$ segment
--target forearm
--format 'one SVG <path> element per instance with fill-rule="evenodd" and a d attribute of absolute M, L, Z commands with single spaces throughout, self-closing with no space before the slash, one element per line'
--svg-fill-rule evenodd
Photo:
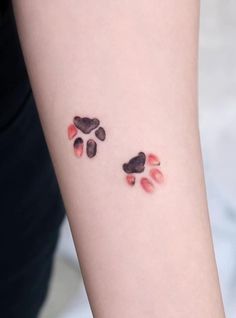
<path fill-rule="evenodd" d="M 198 2 L 193 0 L 182 0 L 175 4 L 171 1 L 88 1 L 51 1 L 47 2 L 23 0 L 14 2 L 20 36 L 37 106 L 64 200 L 87 291 L 94 317 L 141 317 L 220 318 L 224 317 L 213 250 L 206 202 L 197 118 L 197 49 L 198 27 Z M 158 154 L 165 182 L 157 183 L 153 179 L 154 193 L 146 193 L 140 184 L 141 174 L 136 174 L 136 185 L 128 186 L 122 165 L 139 152 Z M 67 128 L 75 116 L 98 118 L 106 132 L 106 139 L 102 141 L 97 140 L 97 154 L 91 159 L 87 157 L 85 149 L 87 136 L 79 132 L 84 141 L 84 155 L 76 158 L 73 148 L 73 140 L 68 140 Z"/>

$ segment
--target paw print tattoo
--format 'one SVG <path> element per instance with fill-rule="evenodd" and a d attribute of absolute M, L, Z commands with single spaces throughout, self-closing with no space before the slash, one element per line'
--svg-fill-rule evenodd
<path fill-rule="evenodd" d="M 148 173 L 150 178 L 146 177 L 141 177 L 140 182 L 140 183 L 142 187 L 146 192 L 150 193 L 154 192 L 155 188 L 154 183 L 151 181 L 154 181 L 159 184 L 163 182 L 164 178 L 162 172 L 155 166 L 160 166 L 160 162 L 159 158 L 155 155 L 153 154 L 149 154 L 146 156 L 144 152 L 139 152 L 138 155 L 132 158 L 126 163 L 123 164 L 123 169 L 126 174 L 126 180 L 129 186 L 134 186 L 136 182 L 136 176 L 133 174 L 139 173 L 143 173 L 145 170 L 145 166 L 146 162 L 150 169 Z"/>
<path fill-rule="evenodd" d="M 81 135 L 77 137 L 79 131 L 83 133 L 84 134 L 89 134 L 93 131 L 95 130 L 94 134 L 96 138 L 100 140 L 100 141 L 104 141 L 106 137 L 106 134 L 104 128 L 100 126 L 100 121 L 96 118 L 92 118 L 75 116 L 73 120 L 73 124 L 68 125 L 68 136 L 69 140 L 75 139 L 74 140 L 74 145 L 73 143 L 74 151 L 74 152 L 77 157 L 81 157 L 83 154 L 84 144 L 83 135 Z M 92 138 L 89 138 L 86 143 L 86 151 L 88 158 L 92 158 L 96 155 L 97 151 L 97 145 L 96 141 Z"/>

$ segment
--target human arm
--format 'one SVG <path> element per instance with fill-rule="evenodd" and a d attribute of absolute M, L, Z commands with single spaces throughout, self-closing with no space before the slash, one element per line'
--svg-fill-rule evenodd
<path fill-rule="evenodd" d="M 38 0 L 14 0 L 15 14 L 26 63 L 43 128 L 66 208 L 85 284 L 93 314 L 95 318 L 137 317 L 224 318 L 210 230 L 206 199 L 198 127 L 197 104 L 197 50 L 198 28 L 198 1 L 193 0 L 169 1 L 140 0 L 118 1 L 82 1 L 64 0 L 43 2 Z M 126 184 L 122 164 L 140 151 L 157 153 L 160 158 L 164 180 L 163 184 L 155 184 L 155 192 L 151 194 L 144 192 L 138 181 L 133 188 Z M 96 156 L 90 160 L 85 153 L 80 159 L 74 156 L 72 140 L 68 141 L 67 128 L 75 115 L 99 118 L 106 132 L 106 139 L 102 142 L 97 141 L 98 148 Z"/>

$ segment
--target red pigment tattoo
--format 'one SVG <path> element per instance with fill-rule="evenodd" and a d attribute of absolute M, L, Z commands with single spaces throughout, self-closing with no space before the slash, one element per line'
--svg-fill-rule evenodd
<path fill-rule="evenodd" d="M 132 175 L 127 175 L 126 178 L 129 185 L 134 185 L 135 183 L 135 177 Z"/>
<path fill-rule="evenodd" d="M 148 159 L 148 164 L 153 165 L 160 165 L 160 161 L 158 157 L 157 156 L 153 154 L 149 154 Z"/>
<path fill-rule="evenodd" d="M 106 140 L 106 135 L 105 131 L 103 127 L 97 127 L 100 125 L 100 121 L 96 118 L 92 118 L 75 116 L 73 119 L 73 123 L 69 125 L 67 131 L 68 139 L 71 140 L 79 133 L 79 130 L 81 132 L 79 137 L 77 137 L 74 141 L 74 152 L 77 157 L 81 157 L 83 154 L 84 140 L 84 136 L 83 135 L 89 134 L 95 130 L 94 137 L 102 141 Z M 97 151 L 97 145 L 96 141 L 92 138 L 89 138 L 86 143 L 86 153 L 89 158 L 93 158 L 96 155 Z"/>
<path fill-rule="evenodd" d="M 144 152 L 139 152 L 138 155 L 132 158 L 126 163 L 123 164 L 123 169 L 127 174 L 126 179 L 127 183 L 131 186 L 134 186 L 136 182 L 136 177 L 133 173 L 143 173 L 145 170 L 145 165 L 147 162 L 147 165 L 152 167 L 149 172 L 149 176 L 151 179 L 149 179 L 147 175 L 147 177 L 141 177 L 140 182 L 140 183 L 142 187 L 146 192 L 150 193 L 154 192 L 155 188 L 154 184 L 153 184 L 152 180 L 156 183 L 160 184 L 164 182 L 164 177 L 162 173 L 159 168 L 154 168 L 154 166 L 160 166 L 160 161 L 158 157 L 154 154 L 151 153 L 146 156 Z"/>
<path fill-rule="evenodd" d="M 164 179 L 162 172 L 159 169 L 155 168 L 154 168 L 150 170 L 150 175 L 157 183 L 161 183 L 165 180 Z"/>
<path fill-rule="evenodd" d="M 75 139 L 74 144 L 74 151 L 76 156 L 81 157 L 83 153 L 83 139 L 79 137 Z"/>
<path fill-rule="evenodd" d="M 152 193 L 154 190 L 154 186 L 152 182 L 147 178 L 146 177 L 142 177 L 140 181 L 140 183 L 143 188 L 146 192 Z"/>
<path fill-rule="evenodd" d="M 68 131 L 68 137 L 70 140 L 73 139 L 74 135 L 75 137 L 77 133 L 77 130 L 75 126 L 73 125 L 75 124 L 71 124 L 70 126 L 69 124 Z"/>

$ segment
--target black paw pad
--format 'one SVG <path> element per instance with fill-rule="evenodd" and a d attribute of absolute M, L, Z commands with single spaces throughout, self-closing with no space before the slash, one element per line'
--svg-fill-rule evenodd
<path fill-rule="evenodd" d="M 103 127 L 99 127 L 95 132 L 96 137 L 100 140 L 103 141 L 105 140 L 106 136 L 105 131 Z"/>
<path fill-rule="evenodd" d="M 91 118 L 86 117 L 80 118 L 82 117 L 77 116 L 75 117 L 74 118 L 74 124 L 77 128 L 83 132 L 83 133 L 88 134 L 93 130 L 99 126 L 100 122 L 97 118 L 89 119 Z"/>
<path fill-rule="evenodd" d="M 146 155 L 142 152 L 139 152 L 138 156 L 136 156 L 131 159 L 130 159 L 128 163 L 124 163 L 123 166 L 123 170 L 127 173 L 140 173 L 144 171 L 145 167 L 144 167 L 146 159 Z"/>
<path fill-rule="evenodd" d="M 96 142 L 92 139 L 89 139 L 87 142 L 86 153 L 87 151 L 87 156 L 90 158 L 94 157 L 96 154 L 97 150 L 97 146 Z"/>

